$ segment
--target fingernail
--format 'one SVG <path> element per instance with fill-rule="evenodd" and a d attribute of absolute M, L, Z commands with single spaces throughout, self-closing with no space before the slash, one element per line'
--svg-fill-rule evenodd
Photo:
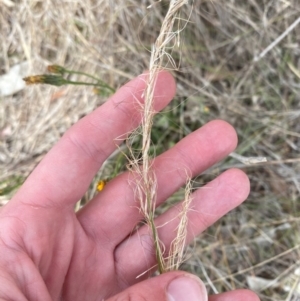
<path fill-rule="evenodd" d="M 171 282 L 167 288 L 167 295 L 168 301 L 205 301 L 207 300 L 207 296 L 206 289 L 204 285 L 198 278 L 191 276 L 182 276 L 177 278 L 176 278 Z"/>

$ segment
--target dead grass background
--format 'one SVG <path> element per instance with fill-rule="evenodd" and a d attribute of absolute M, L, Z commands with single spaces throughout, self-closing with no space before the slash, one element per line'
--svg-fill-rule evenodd
<path fill-rule="evenodd" d="M 269 162 L 259 165 L 245 166 L 232 158 L 223 161 L 195 181 L 196 185 L 201 186 L 227 168 L 239 167 L 245 170 L 251 179 L 252 191 L 248 201 L 200 236 L 187 252 L 188 259 L 182 268 L 199 275 L 206 283 L 211 293 L 257 285 L 256 289 L 262 300 L 300 300 L 300 255 L 300 90 L 300 26 L 296 27 L 290 34 L 257 63 L 252 60 L 290 26 L 300 15 L 300 0 L 255 0 L 239 1 L 235 0 L 205 1 L 194 1 L 194 8 L 188 25 L 182 34 L 180 49 L 174 49 L 172 55 L 175 61 L 180 64 L 180 71 L 174 72 L 178 85 L 177 97 L 164 113 L 157 115 L 153 136 L 157 152 L 161 152 L 189 133 L 208 121 L 217 118 L 228 120 L 237 130 L 240 142 L 236 153 L 245 156 L 266 156 Z M 44 73 L 46 65 L 53 63 L 97 75 L 115 88 L 139 74 L 148 67 L 151 44 L 155 41 L 169 1 L 163 1 L 147 9 L 151 1 L 117 0 L 56 1 L 0 0 L 0 75 L 5 73 L 14 65 L 27 60 L 30 64 L 29 74 Z M 44 155 L 71 125 L 105 101 L 104 97 L 94 95 L 91 88 L 34 86 L 17 93 L 0 99 L 0 182 L 2 193 L 0 201 L 3 205 L 11 196 L 14 187 L 25 178 Z M 191 11 L 189 6 L 181 17 L 186 19 Z M 182 197 L 180 193 L 171 199 L 171 203 Z"/>

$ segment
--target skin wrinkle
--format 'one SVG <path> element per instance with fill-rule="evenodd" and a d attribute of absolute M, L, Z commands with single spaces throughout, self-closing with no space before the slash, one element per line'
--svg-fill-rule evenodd
<path fill-rule="evenodd" d="M 43 203 L 39 201 L 40 202 L 35 202 L 31 201 L 31 198 L 24 199 L 20 197 L 17 195 L 15 196 L 14 201 L 17 202 L 25 207 L 31 207 L 35 209 L 40 209 L 38 208 L 45 209 L 50 209 L 54 208 L 57 209 L 61 209 L 65 208 L 65 203 L 63 202 L 55 202 L 50 193 L 46 193 L 44 197 L 43 195 Z M 45 183 L 45 187 L 48 187 L 47 184 L 49 182 L 49 178 L 40 176 L 42 178 L 44 185 Z"/>
<path fill-rule="evenodd" d="M 142 116 L 140 111 L 137 106 L 137 102 L 141 101 L 137 99 L 131 100 L 132 97 L 135 98 L 134 93 L 132 96 L 128 97 L 123 100 L 119 101 L 118 99 L 113 99 L 112 104 L 113 102 L 114 108 L 115 109 L 116 109 L 123 114 L 125 118 L 130 125 L 130 128 L 134 128 L 139 125 Z M 134 111 L 132 108 L 134 108 L 137 107 Z M 141 90 L 144 91 L 144 89 Z"/>
<path fill-rule="evenodd" d="M 95 266 L 95 265 L 97 262 L 97 258 L 99 258 L 100 257 L 94 254 L 98 254 L 97 253 L 101 254 L 103 250 L 98 251 L 99 245 L 93 245 L 91 248 L 90 252 L 87 255 L 84 261 L 84 269 L 82 270 L 89 270 L 97 268 Z M 94 258 L 94 260 L 90 260 L 93 258 Z"/>
<path fill-rule="evenodd" d="M 187 166 L 193 166 L 194 164 L 194 160 L 187 154 L 181 149 L 183 148 L 178 148 L 174 149 L 176 156 L 175 156 L 176 158 L 178 153 L 178 157 L 183 159 L 181 163 L 180 161 L 180 166 L 178 166 L 178 162 L 176 162 L 176 171 L 179 177 L 181 183 L 185 183 L 187 179 L 191 177 L 193 173 Z"/>
<path fill-rule="evenodd" d="M 235 179 L 230 182 L 232 183 L 228 183 L 227 188 L 229 191 L 232 191 L 233 195 L 240 195 L 242 193 L 241 188 L 240 190 L 237 184 L 237 181 Z M 232 192 L 229 192 L 229 193 L 230 194 Z M 230 185 L 231 184 L 233 185 Z"/>
<path fill-rule="evenodd" d="M 18 285 L 18 286 L 22 291 L 23 294 L 24 292 L 24 296 L 29 296 L 30 287 L 35 283 L 42 284 L 43 287 L 43 282 L 40 281 L 40 276 L 38 277 L 39 279 L 32 279 L 32 271 L 36 272 L 37 270 L 33 262 L 24 251 L 22 252 L 18 252 L 18 255 L 14 256 L 17 259 L 13 262 L 10 258 L 10 264 L 6 269 L 10 270 L 10 275 L 18 275 L 18 277 L 14 278 L 14 280 Z M 14 265 L 11 263 L 15 263 L 19 262 L 23 264 L 15 264 L 18 268 L 14 270 L 13 270 L 9 268 Z M 30 274 L 30 277 L 27 276 Z M 0 285 L 1 287 L 1 282 Z"/>
<path fill-rule="evenodd" d="M 2 228 L 1 226 L 0 233 L 0 237 L 2 242 L 9 250 L 13 250 L 15 252 L 21 252 L 24 250 L 25 246 L 23 239 L 25 231 L 26 223 L 20 218 L 16 216 L 6 216 L 2 217 L 1 215 Z M 9 229 L 6 228 L 3 221 L 5 219 L 9 219 L 9 220 L 13 219 L 14 221 L 12 225 L 9 225 Z M 14 236 L 10 234 L 11 235 L 7 236 L 8 231 L 6 230 L 10 230 L 12 229 L 15 236 L 19 238 L 19 241 L 17 241 L 17 238 L 13 238 Z M 17 231 L 13 230 L 14 228 L 19 230 Z M 20 241 L 24 243 L 21 246 Z M 5 240 L 5 242 L 3 238 L 7 239 Z M 17 223 L 18 225 L 15 224 Z"/>
<path fill-rule="evenodd" d="M 2 258 L 1 263 L 1 267 L 2 266 L 5 268 L 3 270 L 9 271 L 10 275 L 18 275 L 18 269 L 14 268 L 17 266 L 18 268 L 22 262 L 24 258 L 23 253 L 24 253 L 23 250 L 17 250 L 11 247 L 2 240 L 3 245 L 7 247 L 7 251 L 6 254 L 1 254 L 1 257 L 7 256 L 9 258 L 4 260 Z M 7 254 L 7 252 L 9 252 L 9 257 Z M 20 283 L 22 282 L 18 281 L 19 284 L 22 284 Z"/>
<path fill-rule="evenodd" d="M 132 254 L 128 251 L 126 247 L 130 245 L 132 237 L 129 237 L 122 242 L 115 250 L 115 259 L 118 263 L 117 268 L 117 275 L 122 275 L 122 278 L 128 279 L 128 272 L 125 271 L 128 269 L 127 262 L 135 262 L 137 257 L 139 260 L 145 262 L 142 264 L 146 267 L 141 271 L 139 273 L 147 272 L 139 279 L 145 279 L 151 276 L 153 271 L 154 273 L 153 266 L 156 266 L 155 257 L 155 253 L 153 247 L 153 242 L 152 237 L 149 231 L 147 232 L 143 231 L 143 235 L 139 235 L 139 230 L 133 234 L 137 234 L 139 238 L 138 243 L 140 248 L 142 248 L 142 255 L 136 256 L 136 253 Z M 126 254 L 126 261 L 117 259 L 124 257 L 123 254 Z M 125 282 L 129 285 L 133 285 L 130 281 Z M 124 270 L 123 275 L 120 271 Z M 124 264 L 124 268 L 122 267 L 122 263 Z M 135 276 L 140 276 L 137 273 Z"/>
<path fill-rule="evenodd" d="M 117 245 L 114 251 L 113 250 L 114 265 L 114 269 L 117 281 L 117 285 L 120 289 L 121 290 L 125 289 L 130 286 L 130 284 L 127 279 L 125 270 L 123 269 L 118 260 L 118 256 L 116 255 Z"/>
<path fill-rule="evenodd" d="M 79 221 L 80 224 L 86 236 L 93 239 L 95 241 L 100 241 L 104 240 L 109 247 L 109 251 L 113 250 L 115 247 L 119 242 L 116 243 L 114 239 L 112 239 L 112 236 L 106 231 L 109 231 L 109 228 L 102 227 L 102 224 L 105 224 L 105 219 L 102 223 L 98 223 L 98 217 L 96 216 L 85 218 L 84 211 L 84 209 L 77 213 Z M 104 216 L 110 220 L 111 218 L 115 218 L 115 216 L 112 217 L 112 215 L 105 212 Z M 99 196 L 99 198 L 92 200 L 95 202 L 101 202 L 101 196 Z M 95 222 L 92 220 L 95 219 Z"/>
<path fill-rule="evenodd" d="M 142 104 L 144 103 L 144 99 L 142 96 L 145 90 L 146 86 L 146 79 L 144 79 L 148 74 L 144 74 L 139 77 L 139 81 L 137 81 L 135 87 L 131 86 L 131 82 L 123 86 L 122 90 L 123 94 L 127 94 L 124 98 L 124 95 L 120 101 L 118 97 L 114 97 L 111 102 L 115 105 L 115 109 L 121 106 L 120 112 L 121 110 L 127 117 L 126 121 L 130 117 L 133 128 L 137 126 L 141 120 L 142 116 Z M 154 103 L 156 112 L 160 110 L 161 108 L 160 102 L 157 98 L 167 99 L 168 93 L 164 94 L 165 89 L 161 88 L 166 80 L 165 79 L 158 81 L 157 86 L 155 90 L 159 90 L 159 96 L 156 92 L 154 96 L 155 101 Z M 170 84 L 170 79 L 168 79 L 168 83 L 171 87 L 167 90 L 175 91 L 175 83 L 173 80 Z M 161 78 L 163 73 L 164 73 L 164 76 L 169 75 L 168 73 L 162 71 L 159 76 Z M 173 99 L 173 94 L 169 96 Z M 134 112 L 134 115 L 131 113 Z M 139 116 L 136 115 L 139 114 Z"/>
<path fill-rule="evenodd" d="M 28 301 L 27 299 L 21 291 L 19 287 L 15 285 L 15 279 L 12 279 L 11 275 L 6 276 L 2 275 L 0 277 L 0 284 L 1 290 L 0 301 Z M 6 289 L 12 285 L 13 289 Z M 10 296 L 13 292 L 14 296 L 12 297 L 10 297 Z M 5 293 L 4 289 L 8 290 Z M 17 293 L 17 297 L 15 294 Z"/>
<path fill-rule="evenodd" d="M 110 115 L 104 116 L 106 115 L 102 114 L 101 122 L 99 124 L 99 117 L 95 115 L 93 119 L 87 119 L 92 128 L 94 128 L 96 133 L 101 137 L 107 137 L 101 139 L 101 146 L 106 145 L 106 147 L 110 144 L 113 149 L 116 149 L 118 146 L 128 135 L 127 133 L 122 135 L 118 137 L 113 137 L 113 132 L 110 130 L 114 128 L 116 121 L 112 119 Z M 120 116 L 117 121 L 119 125 L 121 125 L 129 120 L 132 120 L 132 108 L 130 108 L 129 104 L 124 104 L 122 108 L 118 108 L 114 115 L 124 115 L 124 117 Z M 102 158 L 109 158 L 111 151 L 107 152 L 101 147 L 100 149 L 102 154 Z M 130 121 L 131 126 L 125 125 L 129 129 L 137 126 L 139 122 L 140 118 L 134 122 Z M 98 163 L 103 164 L 103 159 Z M 112 102 L 116 101 L 113 97 Z M 95 149 L 99 148 L 95 145 Z M 97 145 L 100 142 L 100 141 L 97 141 Z"/>
<path fill-rule="evenodd" d="M 26 287 L 22 290 L 24 291 L 25 289 L 25 296 L 27 296 L 28 300 L 38 301 L 41 300 L 53 300 L 52 296 L 50 296 L 50 292 L 49 292 L 45 282 L 43 280 L 39 274 L 38 270 L 34 271 L 37 272 L 34 274 L 37 274 L 36 279 L 30 282 L 25 283 Z M 27 276 L 26 274 L 27 279 L 29 278 L 28 274 Z M 24 273 L 25 275 L 25 270 Z"/>
<path fill-rule="evenodd" d="M 200 156 L 201 158 L 201 154 L 211 152 L 211 148 L 206 147 L 209 145 L 214 147 L 214 152 L 218 152 L 220 154 L 227 155 L 229 147 L 231 149 L 235 149 L 236 145 L 232 145 L 232 138 L 225 140 L 222 136 L 222 138 L 224 142 L 222 145 L 218 143 L 216 143 L 220 138 L 220 134 L 217 130 L 221 129 L 221 124 L 218 123 L 223 123 L 223 126 L 228 126 L 225 122 L 221 121 L 217 120 L 219 121 L 213 121 L 212 123 L 212 129 L 210 129 L 210 134 L 204 133 L 201 136 L 195 137 L 195 140 L 198 139 L 198 143 L 194 142 L 194 155 Z M 212 157 L 210 161 L 205 161 L 203 165 L 205 166 L 205 169 L 209 166 L 215 163 L 213 159 Z M 235 136 L 235 141 L 237 141 L 237 139 L 235 131 L 233 131 Z M 207 131 L 207 126 L 204 126 L 206 131 Z M 230 132 L 232 131 L 228 131 L 226 132 Z M 193 164 L 190 166 L 194 166 Z M 214 126 L 216 129 L 213 128 Z"/>
<path fill-rule="evenodd" d="M 130 86 L 130 83 L 127 84 L 121 89 L 124 90 L 125 98 L 124 96 L 120 99 L 116 97 L 112 99 L 112 104 L 114 107 L 114 109 L 119 109 L 117 110 L 123 114 L 127 122 L 130 121 L 130 125 L 132 125 L 132 127 L 136 127 L 139 123 L 142 117 L 141 112 L 141 107 L 143 102 L 143 98 L 141 96 L 144 92 L 145 91 L 146 83 L 144 82 L 137 82 L 135 87 Z M 135 115 L 136 114 L 139 114 L 138 118 L 134 118 Z M 137 91 L 139 85 L 144 85 L 138 90 Z M 117 112 L 116 113 L 116 115 L 120 115 Z M 133 88 L 135 90 L 132 92 Z M 134 112 L 135 114 L 131 114 Z"/>
<path fill-rule="evenodd" d="M 30 265 L 29 266 L 34 266 L 35 271 L 37 271 L 37 268 L 35 264 L 32 260 L 33 259 L 29 258 L 28 254 L 23 251 L 18 251 L 18 254 L 14 256 L 17 259 L 15 260 L 10 259 L 9 265 L 6 268 L 6 270 L 9 269 L 11 275 L 19 275 L 17 276 L 19 277 L 14 279 L 21 289 L 22 286 L 22 291 L 27 293 L 27 295 L 29 295 L 28 290 L 30 286 L 35 283 L 41 284 L 44 281 L 41 281 L 40 277 L 38 277 L 39 279 L 32 280 L 28 275 L 28 271 L 30 271 L 30 275 L 32 276 L 32 269 L 28 268 L 28 263 L 26 266 L 24 263 L 29 261 Z M 18 268 L 13 270 L 9 267 L 14 266 L 12 263 L 14 263 Z M 20 264 L 17 263 L 19 262 Z"/>
<path fill-rule="evenodd" d="M 78 233 L 77 235 L 82 237 L 78 237 L 75 241 L 80 241 L 82 242 L 82 238 L 83 236 L 85 240 L 84 243 L 85 250 L 87 245 L 90 245 L 90 249 L 87 254 L 82 254 L 76 253 L 72 254 L 72 258 L 71 261 L 75 259 L 76 260 L 78 260 L 78 257 L 86 256 L 86 261 L 85 259 L 86 265 L 85 265 L 88 269 L 91 265 L 92 264 L 87 264 L 87 260 L 89 260 L 95 252 L 100 254 L 100 256 L 95 256 L 95 258 L 101 258 L 103 253 L 109 254 L 114 252 L 114 245 L 112 245 L 110 239 L 109 241 L 109 237 L 107 237 L 107 243 L 106 243 L 101 240 L 94 234 L 95 238 L 91 234 L 90 236 L 90 232 L 83 228 L 85 227 L 80 227 L 76 233 Z M 78 246 L 80 247 L 74 248 L 77 250 L 82 250 L 82 244 Z M 94 243 L 97 242 L 99 239 L 99 243 Z M 112 256 L 114 256 L 113 253 Z"/>
<path fill-rule="evenodd" d="M 14 198 L 11 202 L 21 203 L 25 206 L 31 207 L 34 209 L 40 209 L 38 208 L 47 209 L 72 209 L 74 205 L 74 201 L 69 188 L 64 183 L 65 178 L 59 179 L 60 175 L 54 174 L 52 172 L 52 177 L 48 176 L 49 172 L 49 168 L 47 168 L 48 162 L 42 161 L 29 177 L 26 184 L 32 184 L 32 188 L 26 199 L 22 198 L 22 195 L 24 186 L 21 187 Z M 37 172 L 40 174 L 39 181 L 43 183 L 43 185 L 34 185 L 35 181 L 35 175 Z M 72 170 L 68 170 L 68 178 L 74 177 Z M 42 197 L 37 199 L 34 195 L 41 195 Z M 62 160 L 60 163 L 54 165 L 65 164 Z M 73 187 L 75 182 L 76 178 L 73 181 Z M 76 198 L 76 199 L 80 199 L 81 195 Z M 56 186 L 53 184 L 56 180 Z M 35 200 L 34 204 L 32 200 Z"/>
<path fill-rule="evenodd" d="M 88 223 L 84 223 L 80 222 L 82 230 L 83 228 L 84 234 L 90 240 L 96 242 L 101 242 L 101 246 L 108 246 L 104 248 L 105 250 L 110 252 L 114 249 L 115 245 L 111 239 L 110 234 L 107 233 L 105 229 L 104 229 L 98 225 L 97 224 L 97 228 L 94 227 L 92 223 L 90 226 L 87 226 Z"/>
<path fill-rule="evenodd" d="M 80 267 L 74 271 L 72 268 L 67 273 L 78 274 L 79 279 L 82 272 L 92 274 L 91 280 L 87 283 L 87 287 L 89 286 L 91 282 L 107 282 L 110 278 L 113 284 L 116 277 L 114 271 L 114 263 L 113 258 L 113 254 L 111 250 L 108 251 L 104 249 L 102 244 L 94 244 L 94 242 L 87 237 L 84 238 L 89 240 L 84 242 L 81 238 L 81 244 L 75 248 L 78 251 L 74 253 L 72 257 L 72 261 L 76 262 L 80 261 Z M 108 296 L 107 288 L 109 288 L 108 283 L 103 286 L 103 290 L 99 291 L 99 297 L 101 301 L 104 295 Z M 106 262 L 110 262 L 111 266 L 106 268 L 105 272 L 101 271 L 102 266 L 101 261 Z M 89 297 L 89 293 L 88 288 L 86 288 L 86 292 L 85 296 L 87 300 L 99 300 L 94 296 Z M 68 290 L 69 282 L 65 283 L 65 289 Z M 88 281 L 84 278 L 79 281 L 87 282 Z M 77 294 L 73 289 L 71 295 Z M 110 256 L 107 259 L 104 255 Z M 84 263 L 82 262 L 85 257 Z M 82 294 L 82 291 L 79 292 Z"/>
<path fill-rule="evenodd" d="M 190 212 L 188 213 L 188 217 L 189 221 L 187 226 L 187 230 L 190 234 L 191 233 L 190 237 L 195 238 L 200 233 L 195 233 L 197 232 L 193 229 L 197 229 L 198 226 L 195 226 L 195 223 L 191 222 L 190 216 L 196 213 L 196 214 L 201 216 L 201 219 L 200 216 L 197 220 L 197 225 L 201 224 L 200 228 L 201 227 L 204 229 L 208 228 L 210 225 L 209 219 L 208 217 L 209 215 L 199 211 L 192 208 Z"/>
<path fill-rule="evenodd" d="M 89 144 L 85 144 L 85 143 L 81 141 L 82 139 L 79 135 L 75 135 L 73 132 L 69 132 L 66 136 L 67 141 L 68 141 L 78 149 L 82 151 L 85 156 L 93 161 L 98 165 L 101 165 L 103 162 L 103 158 L 105 158 L 109 156 L 109 154 L 102 147 L 102 145 L 99 145 L 93 141 L 92 140 Z M 87 134 L 86 132 L 85 135 Z"/>

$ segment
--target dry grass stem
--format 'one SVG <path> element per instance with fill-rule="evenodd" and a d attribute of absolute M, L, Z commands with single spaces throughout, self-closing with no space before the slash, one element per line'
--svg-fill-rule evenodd
<path fill-rule="evenodd" d="M 167 57 L 170 61 L 170 56 L 166 48 L 170 47 L 170 43 L 174 43 L 177 36 L 177 32 L 174 32 L 173 25 L 176 20 L 178 12 L 183 5 L 187 4 L 187 0 L 171 0 L 168 11 L 162 23 L 161 29 L 155 43 L 152 48 L 147 84 L 144 94 L 144 103 L 142 107 L 142 120 L 141 133 L 142 137 L 141 164 L 142 166 L 135 164 L 137 160 L 133 161 L 131 165 L 135 166 L 135 172 L 137 172 L 140 177 L 137 183 L 137 187 L 138 197 L 140 201 L 141 210 L 144 217 L 152 232 L 159 272 L 163 273 L 166 269 L 164 262 L 164 249 L 159 239 L 156 227 L 154 222 L 156 203 L 156 179 L 151 169 L 150 144 L 151 146 L 151 131 L 153 123 L 154 109 L 153 111 L 154 93 L 155 84 L 158 72 L 163 68 L 164 58 Z"/>
<path fill-rule="evenodd" d="M 184 260 L 184 252 L 186 244 L 187 233 L 188 221 L 188 212 L 190 211 L 191 207 L 192 198 L 191 194 L 192 186 L 190 178 L 186 184 L 185 191 L 185 198 L 180 209 L 179 216 L 178 214 L 179 223 L 177 228 L 177 232 L 175 238 L 172 242 L 170 247 L 169 254 L 168 258 L 166 258 L 165 263 L 165 270 L 167 271 L 178 270 Z"/>
<path fill-rule="evenodd" d="M 254 58 L 254 62 L 258 62 L 261 59 L 272 49 L 283 39 L 300 23 L 300 17 L 294 21 L 283 33 L 279 36 L 265 49 L 256 57 Z"/>

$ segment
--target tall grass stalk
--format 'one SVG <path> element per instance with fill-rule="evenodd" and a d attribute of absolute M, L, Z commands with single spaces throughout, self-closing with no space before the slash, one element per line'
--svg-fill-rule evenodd
<path fill-rule="evenodd" d="M 177 19 L 180 8 L 188 2 L 187 0 L 171 0 L 167 13 L 162 23 L 161 29 L 155 43 L 152 48 L 147 85 L 144 94 L 144 103 L 142 106 L 142 120 L 141 133 L 142 137 L 141 162 L 141 166 L 136 158 L 132 162 L 133 170 L 138 174 L 137 189 L 137 197 L 139 198 L 141 210 L 146 222 L 149 227 L 152 234 L 158 268 L 160 274 L 170 269 L 168 263 L 174 266 L 175 259 L 169 261 L 170 253 L 165 260 L 165 248 L 160 241 L 154 220 L 155 216 L 156 192 L 157 185 L 155 176 L 151 168 L 151 158 L 150 154 L 151 138 L 151 131 L 153 123 L 154 112 L 153 108 L 154 96 L 154 90 L 158 72 L 164 67 L 165 59 L 172 64 L 172 59 L 167 49 L 170 50 L 170 45 L 177 45 L 179 31 L 174 31 L 173 27 Z M 174 254 L 182 254 L 182 251 L 173 250 Z M 182 238 L 182 229 L 183 225 L 182 223 L 180 234 Z M 176 248 L 179 248 L 178 243 Z M 180 265 L 176 264 L 177 268 Z"/>

